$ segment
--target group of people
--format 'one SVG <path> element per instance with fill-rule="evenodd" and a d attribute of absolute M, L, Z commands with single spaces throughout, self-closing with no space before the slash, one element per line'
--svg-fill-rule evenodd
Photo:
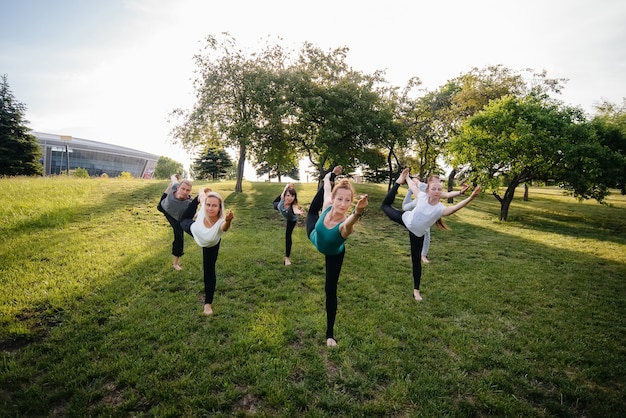
<path fill-rule="evenodd" d="M 336 166 L 324 176 L 322 184 L 313 199 L 306 215 L 306 228 L 307 236 L 316 249 L 325 256 L 326 332 L 326 343 L 330 348 L 338 345 L 333 332 L 337 310 L 337 287 L 345 253 L 345 242 L 354 231 L 355 224 L 363 215 L 369 203 L 367 194 L 360 195 L 351 212 L 355 197 L 355 190 L 347 178 L 336 179 L 342 172 L 342 166 Z M 204 314 L 213 314 L 212 305 L 216 282 L 215 267 L 222 235 L 229 230 L 234 215 L 232 211 L 225 212 L 223 198 L 218 194 L 205 187 L 196 198 L 191 199 L 191 184 L 187 179 L 178 183 L 179 178 L 172 176 L 172 181 L 161 198 L 158 208 L 167 218 L 174 231 L 174 241 L 172 245 L 173 267 L 177 270 L 181 269 L 180 258 L 183 254 L 183 241 L 185 232 L 192 236 L 197 244 L 203 248 L 203 258 L 205 297 Z M 422 262 L 427 262 L 424 246 L 429 240 L 431 226 L 436 225 L 443 229 L 448 229 L 442 219 L 464 207 L 480 193 L 480 185 L 468 197 L 454 205 L 446 206 L 439 200 L 464 195 L 469 187 L 464 184 L 459 191 L 444 192 L 441 179 L 437 176 L 430 176 L 425 184 L 416 177 L 410 177 L 408 169 L 404 169 L 389 191 L 382 203 L 381 210 L 393 221 L 404 227 L 409 232 L 414 286 L 413 295 L 416 301 L 421 301 L 422 297 L 419 291 L 422 271 Z M 294 185 L 290 183 L 286 185 L 283 191 L 273 202 L 273 207 L 286 219 L 284 266 L 291 265 L 292 234 L 299 218 L 304 212 L 299 206 Z M 400 210 L 393 206 L 399 187 L 406 182 L 408 191 Z"/>

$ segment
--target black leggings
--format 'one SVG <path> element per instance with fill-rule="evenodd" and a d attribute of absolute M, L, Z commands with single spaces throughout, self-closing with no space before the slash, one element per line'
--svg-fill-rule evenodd
<path fill-rule="evenodd" d="M 297 223 L 297 221 L 291 221 L 287 220 L 286 224 L 285 243 L 285 255 L 286 257 L 290 257 L 292 246 L 293 241 L 292 240 L 292 234 Z"/>
<path fill-rule="evenodd" d="M 170 224 L 173 230 L 174 236 L 174 240 L 172 243 L 172 255 L 179 257 L 184 254 L 184 232 L 179 221 L 177 220 L 164 210 L 161 203 L 167 196 L 165 192 L 161 198 L 157 206 L 158 210 L 163 213 Z"/>
<path fill-rule="evenodd" d="M 408 230 L 409 234 L 412 266 L 414 285 L 414 289 L 420 290 L 419 289 L 421 281 L 422 268 L 421 261 L 421 253 L 424 241 L 424 236 L 419 237 Z M 406 228 L 402 219 L 403 210 L 398 210 L 392 206 L 399 187 L 400 185 L 395 181 L 393 186 L 388 193 L 382 203 L 381 208 L 386 215 L 393 221 L 401 225 Z"/>
<path fill-rule="evenodd" d="M 287 220 L 286 223 L 285 246 L 286 244 L 285 251 L 285 256 L 290 257 L 292 246 L 292 234 L 297 223 L 297 221 L 291 221 Z M 273 208 L 278 211 L 278 206 L 281 199 L 281 194 L 273 202 Z M 291 214 L 292 208 L 290 212 Z"/>
<path fill-rule="evenodd" d="M 326 308 L 327 317 L 326 338 L 334 338 L 334 325 L 336 317 L 337 307 L 337 295 L 338 281 L 342 266 L 345 254 L 345 247 L 341 253 L 334 255 L 325 255 L 325 272 L 326 276 L 325 280 Z M 322 210 L 324 199 L 324 189 L 323 184 L 316 194 L 307 213 L 306 230 L 307 228 L 307 237 L 309 237 L 319 219 L 321 208 Z M 330 178 L 332 185 L 337 174 L 331 173 Z"/>
<path fill-rule="evenodd" d="M 219 251 L 221 239 L 217 244 L 211 247 L 203 247 L 203 272 L 204 278 L 205 304 L 212 304 L 216 285 L 216 263 Z M 193 236 L 190 228 L 194 222 L 194 218 L 199 204 L 198 197 L 195 197 L 184 212 L 181 219 L 181 226 L 189 235 Z"/>

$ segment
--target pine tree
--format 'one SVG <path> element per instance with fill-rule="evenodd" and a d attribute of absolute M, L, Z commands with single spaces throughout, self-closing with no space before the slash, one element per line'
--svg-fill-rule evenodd
<path fill-rule="evenodd" d="M 0 176 L 31 175 L 43 175 L 43 167 L 40 161 L 42 155 L 40 146 L 36 137 L 29 133 L 30 129 L 25 125 L 29 122 L 23 118 L 27 107 L 22 103 L 16 100 L 9 86 L 7 76 L 5 73 L 1 78 L 0 87 Z"/>

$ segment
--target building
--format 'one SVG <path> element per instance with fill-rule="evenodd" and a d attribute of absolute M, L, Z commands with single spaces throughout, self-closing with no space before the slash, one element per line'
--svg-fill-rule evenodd
<path fill-rule="evenodd" d="M 156 167 L 159 156 L 120 146 L 79 138 L 36 132 L 32 132 L 37 138 L 42 148 L 43 157 L 42 162 L 44 170 L 44 175 L 56 175 L 80 168 L 86 169 L 90 176 L 100 176 L 105 174 L 111 177 L 117 177 L 123 172 L 128 172 L 135 178 L 152 178 Z"/>

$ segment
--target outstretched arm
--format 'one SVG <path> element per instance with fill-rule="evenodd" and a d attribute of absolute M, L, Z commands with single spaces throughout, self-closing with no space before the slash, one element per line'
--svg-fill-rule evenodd
<path fill-rule="evenodd" d="M 458 191 L 444 192 L 441 193 L 441 197 L 445 199 L 459 196 L 465 193 L 465 191 L 469 188 L 469 184 L 463 183 L 461 187 L 461 190 Z"/>
<path fill-rule="evenodd" d="M 353 213 L 340 225 L 340 232 L 343 238 L 347 238 L 354 230 L 354 224 L 360 219 L 368 205 L 368 194 L 363 194 L 365 195 L 361 195 Z"/>
<path fill-rule="evenodd" d="M 481 187 L 482 186 L 478 185 L 469 197 L 452 206 L 447 206 L 444 210 L 442 215 L 447 216 L 452 214 L 464 207 L 480 193 Z"/>

